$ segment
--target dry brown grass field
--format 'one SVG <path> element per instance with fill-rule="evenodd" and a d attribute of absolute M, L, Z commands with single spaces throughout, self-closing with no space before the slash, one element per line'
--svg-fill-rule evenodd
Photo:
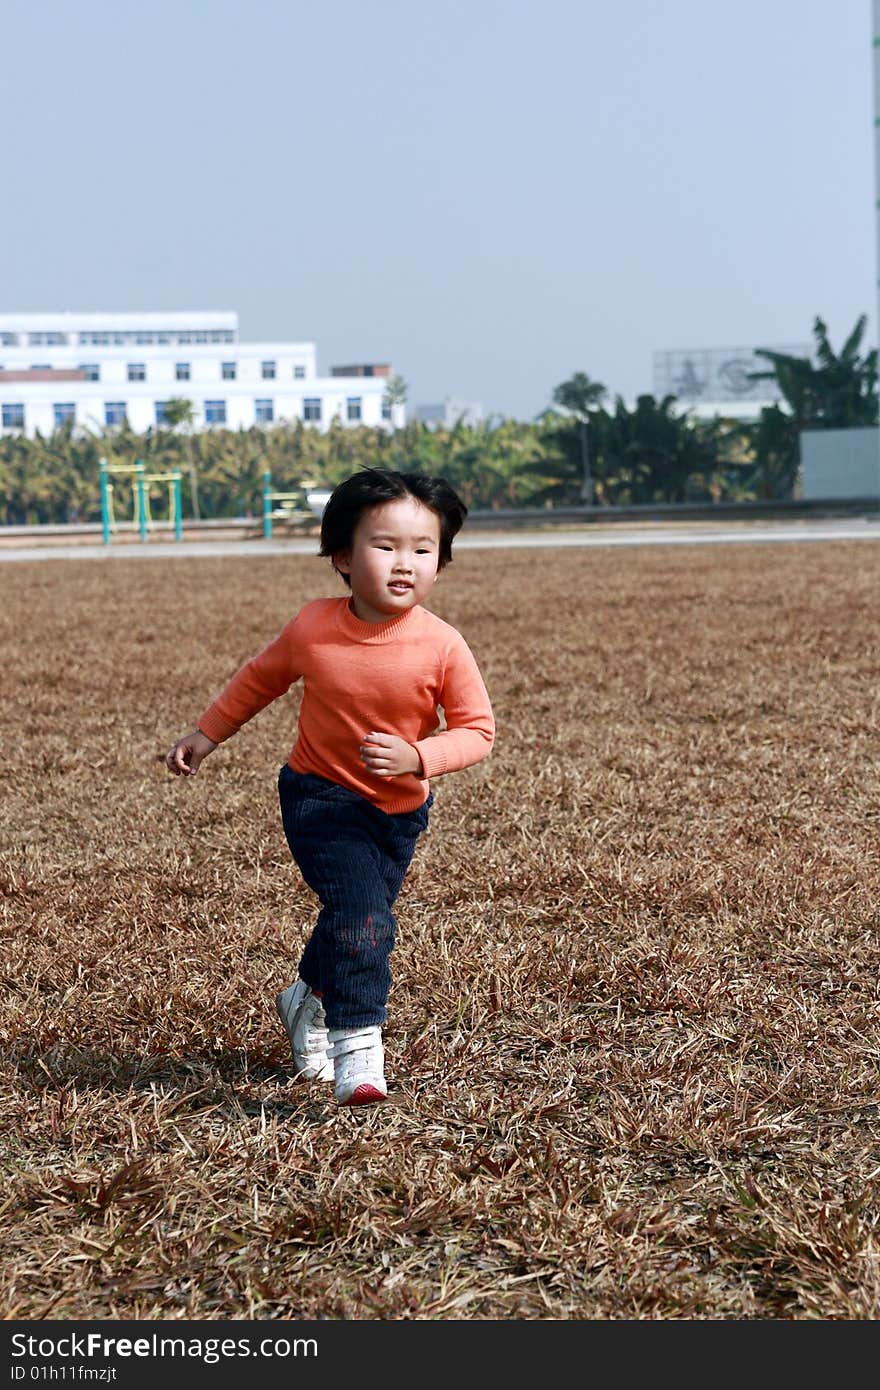
<path fill-rule="evenodd" d="M 338 1111 L 330 1088 L 293 1080 L 273 995 L 290 980 L 316 908 L 285 848 L 274 781 L 295 734 L 296 695 L 278 701 L 214 754 L 194 781 L 171 778 L 160 759 L 231 673 L 307 599 L 338 590 L 325 562 L 308 557 L 26 562 L 0 568 L 2 643 L 2 1159 L 0 1306 L 6 1319 L 873 1319 L 880 1316 L 880 962 L 878 545 L 840 543 L 462 552 L 439 582 L 430 606 L 461 629 L 482 665 L 498 719 L 498 744 L 486 763 L 436 782 L 433 817 L 401 896 L 386 1042 L 390 1096 L 387 1105 Z"/>

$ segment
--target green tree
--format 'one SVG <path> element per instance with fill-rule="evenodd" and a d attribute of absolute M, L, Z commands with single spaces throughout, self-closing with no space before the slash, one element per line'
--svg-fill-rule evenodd
<path fill-rule="evenodd" d="M 652 394 L 641 394 L 632 410 L 617 396 L 614 414 L 603 411 L 596 420 L 596 451 L 601 461 L 605 487 L 616 502 L 632 504 L 668 503 L 712 498 L 712 480 L 717 475 L 719 458 L 718 436 L 720 428 L 716 422 L 693 422 L 687 413 L 676 409 L 676 396 L 668 395 L 658 401 Z"/>
<path fill-rule="evenodd" d="M 752 494 L 764 499 L 790 498 L 794 493 L 799 467 L 799 427 L 795 417 L 775 404 L 762 409 L 757 423 L 743 427 L 742 432 L 750 447 L 752 462 L 751 472 Z"/>
<path fill-rule="evenodd" d="M 601 383 L 593 380 L 584 372 L 576 372 L 572 377 L 557 386 L 553 392 L 553 402 L 582 420 L 588 419 L 590 412 L 599 406 L 607 395 L 607 388 Z"/>
<path fill-rule="evenodd" d="M 197 469 L 193 451 L 192 438 L 195 421 L 195 407 L 189 399 L 175 397 L 166 401 L 164 409 L 165 422 L 172 431 L 182 428 L 184 437 L 188 463 L 192 511 L 194 520 L 200 520 L 200 513 Z"/>
<path fill-rule="evenodd" d="M 403 377 L 398 374 L 393 374 L 388 378 L 384 393 L 384 404 L 391 408 L 397 405 L 405 404 L 408 393 L 408 385 Z"/>
<path fill-rule="evenodd" d="M 585 506 L 593 503 L 594 489 L 590 456 L 590 425 L 591 415 L 601 404 L 607 394 L 607 389 L 602 383 L 592 380 L 585 372 L 576 372 L 573 376 L 555 388 L 553 394 L 554 403 L 573 416 L 578 423 L 577 435 L 581 466 L 581 482 L 579 499 Z"/>
<path fill-rule="evenodd" d="M 751 373 L 752 380 L 776 382 L 783 403 L 763 408 L 756 424 L 750 427 L 755 489 L 760 497 L 789 497 L 794 493 L 800 461 L 800 432 L 807 429 L 834 429 L 874 426 L 878 419 L 877 350 L 861 351 L 868 318 L 861 314 L 838 354 L 832 347 L 825 322 L 818 315 L 813 322 L 814 360 L 759 347 L 755 353 L 770 362 L 770 371 Z"/>
<path fill-rule="evenodd" d="M 649 394 L 639 395 L 633 410 L 617 395 L 613 412 L 596 404 L 605 389 L 580 373 L 554 391 L 554 400 L 570 413 L 566 417 L 551 409 L 543 413 L 538 423 L 544 437 L 545 450 L 528 466 L 534 481 L 530 502 L 566 506 L 585 499 L 585 476 L 582 426 L 589 425 L 589 481 L 599 503 L 625 505 L 717 498 L 724 492 L 725 480 L 721 443 L 725 436 L 722 422 L 693 422 L 686 412 L 676 411 L 672 394 L 659 401 Z"/>
<path fill-rule="evenodd" d="M 860 354 L 867 323 L 866 315 L 861 315 L 838 353 L 831 346 L 826 325 L 820 317 L 814 319 L 815 361 L 766 349 L 756 349 L 756 355 L 766 358 L 771 364 L 771 370 L 752 374 L 752 379 L 775 381 L 799 429 L 843 428 L 876 425 L 878 416 L 877 369 L 878 357 L 876 349 Z"/>

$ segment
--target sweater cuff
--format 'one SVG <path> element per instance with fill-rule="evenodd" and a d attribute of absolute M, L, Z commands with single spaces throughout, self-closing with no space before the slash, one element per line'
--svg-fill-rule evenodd
<path fill-rule="evenodd" d="M 238 725 L 232 724 L 225 720 L 211 707 L 203 713 L 199 719 L 197 728 L 215 743 L 221 743 L 238 731 Z"/>
<path fill-rule="evenodd" d="M 430 737 L 413 745 L 419 753 L 421 759 L 425 780 L 441 775 L 447 771 L 447 755 L 442 739 L 435 737 Z"/>

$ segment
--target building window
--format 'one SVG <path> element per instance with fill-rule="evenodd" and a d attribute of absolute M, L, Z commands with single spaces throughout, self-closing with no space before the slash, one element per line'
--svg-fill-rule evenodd
<path fill-rule="evenodd" d="M 56 403 L 53 407 L 54 421 L 55 429 L 60 428 L 69 423 L 73 423 L 75 419 L 75 403 Z"/>
<path fill-rule="evenodd" d="M 295 379 L 304 379 L 306 374 L 304 365 L 298 364 L 294 366 L 293 375 Z"/>
<path fill-rule="evenodd" d="M 383 397 L 381 408 L 381 418 L 385 421 L 392 421 L 392 406 L 387 397 Z"/>
<path fill-rule="evenodd" d="M 18 346 L 18 335 L 12 332 L 4 331 L 0 335 L 0 343 L 4 346 Z"/>
<path fill-rule="evenodd" d="M 89 381 L 96 381 L 100 380 L 100 369 L 98 364 L 81 364 L 79 370 L 85 374 L 85 379 Z"/>
<path fill-rule="evenodd" d="M 3 403 L 2 408 L 2 427 L 5 429 L 24 429 L 25 424 L 24 407 L 24 403 Z"/>
<path fill-rule="evenodd" d="M 134 382 L 146 380 L 146 372 L 145 365 L 141 363 L 129 363 L 127 367 L 127 374 L 128 380 Z"/>
<path fill-rule="evenodd" d="M 348 421 L 360 421 L 362 417 L 361 414 L 361 397 L 349 397 L 346 402 L 347 416 Z"/>
<path fill-rule="evenodd" d="M 160 427 L 167 425 L 167 402 L 157 402 L 155 404 L 155 413 L 156 425 Z"/>
<path fill-rule="evenodd" d="M 221 366 L 221 377 L 225 380 L 235 380 L 237 373 L 235 362 L 223 362 Z"/>
<path fill-rule="evenodd" d="M 257 423 L 264 424 L 272 423 L 274 420 L 274 402 L 270 399 L 259 399 L 255 401 L 255 418 Z"/>
<path fill-rule="evenodd" d="M 276 365 L 275 361 L 263 361 L 261 364 L 261 373 L 263 379 L 275 379 L 276 375 Z"/>
<path fill-rule="evenodd" d="M 303 417 L 305 421 L 320 422 L 321 418 L 321 398 L 305 398 L 303 404 Z"/>
<path fill-rule="evenodd" d="M 34 332 L 29 334 L 29 344 L 33 346 L 54 346 L 65 345 L 67 341 L 66 334 L 59 332 Z"/>
<path fill-rule="evenodd" d="M 105 423 L 107 427 L 121 426 L 126 423 L 126 402 L 107 402 L 104 407 Z"/>
<path fill-rule="evenodd" d="M 226 404 L 225 400 L 206 400 L 204 405 L 205 413 L 205 422 L 209 425 L 222 425 L 226 423 Z"/>
<path fill-rule="evenodd" d="M 180 381 L 186 381 L 190 380 L 191 372 L 190 362 L 177 362 L 175 369 L 176 379 Z"/>

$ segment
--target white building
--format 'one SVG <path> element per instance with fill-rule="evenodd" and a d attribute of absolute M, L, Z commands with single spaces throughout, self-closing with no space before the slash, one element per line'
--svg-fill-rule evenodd
<path fill-rule="evenodd" d="M 482 404 L 478 402 L 466 401 L 448 396 L 440 403 L 421 404 L 416 407 L 416 416 L 417 420 L 430 426 L 439 424 L 451 430 L 459 423 L 469 427 L 475 427 L 482 423 L 484 419 Z"/>
<path fill-rule="evenodd" d="M 93 431 L 127 422 L 138 433 L 164 423 L 166 401 L 184 398 L 193 405 L 196 429 L 218 426 L 236 429 L 300 419 L 323 431 L 335 418 L 345 425 L 398 426 L 405 423 L 405 406 L 386 402 L 385 389 L 391 369 L 387 363 L 331 368 L 329 376 L 318 376 L 314 342 L 239 342 L 236 312 L 117 313 L 62 313 L 0 314 L 0 431 L 47 435 L 67 422 Z"/>

